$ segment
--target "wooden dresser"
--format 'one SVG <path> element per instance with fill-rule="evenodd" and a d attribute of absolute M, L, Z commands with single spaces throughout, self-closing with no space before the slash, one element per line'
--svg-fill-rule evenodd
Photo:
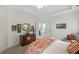
<path fill-rule="evenodd" d="M 20 45 L 24 46 L 29 44 L 36 40 L 36 35 L 34 34 L 29 34 L 31 35 L 27 34 L 25 35 L 20 35 Z"/>

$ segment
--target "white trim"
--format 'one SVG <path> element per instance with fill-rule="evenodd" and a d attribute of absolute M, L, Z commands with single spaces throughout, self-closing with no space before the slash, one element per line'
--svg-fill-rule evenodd
<path fill-rule="evenodd" d="M 51 17 L 61 15 L 67 13 L 79 11 L 79 7 L 74 7 L 76 8 L 72 8 L 61 12 L 55 13 L 54 14 L 52 13 L 47 15 L 47 17 Z"/>

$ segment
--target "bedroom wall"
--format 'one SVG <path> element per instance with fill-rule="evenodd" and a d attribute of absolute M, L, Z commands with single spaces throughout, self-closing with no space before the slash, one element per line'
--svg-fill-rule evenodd
<path fill-rule="evenodd" d="M 7 16 L 8 18 L 7 12 L 7 8 L 3 6 L 0 6 L 0 52 L 1 52 L 7 48 L 8 46 L 8 29 L 7 31 L 8 27 L 8 20 Z"/>
<path fill-rule="evenodd" d="M 76 12 L 72 12 L 68 13 L 70 12 L 56 16 L 51 16 L 49 17 L 51 25 L 51 36 L 55 37 L 56 38 L 62 40 L 65 36 L 66 38 L 67 34 L 74 34 L 79 33 L 79 25 L 78 27 L 79 23 L 78 24 L 79 21 L 79 11 Z M 66 23 L 67 28 L 65 29 L 56 29 L 56 24 L 60 24 L 58 23 Z"/>
<path fill-rule="evenodd" d="M 19 34 L 20 35 L 23 33 L 12 32 L 11 30 L 11 26 L 14 25 L 26 23 L 28 23 L 32 25 L 35 25 L 35 17 L 31 14 L 27 12 L 25 12 L 21 10 L 19 10 L 14 8 L 8 7 L 8 16 L 9 14 L 8 19 L 8 47 L 14 46 L 19 44 L 20 42 Z"/>

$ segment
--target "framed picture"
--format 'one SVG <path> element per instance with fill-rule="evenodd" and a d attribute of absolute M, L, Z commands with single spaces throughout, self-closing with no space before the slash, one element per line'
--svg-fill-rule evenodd
<path fill-rule="evenodd" d="M 12 31 L 16 31 L 16 25 L 12 25 L 12 30 L 11 28 Z"/>
<path fill-rule="evenodd" d="M 20 33 L 21 33 L 21 24 L 17 24 L 16 29 L 17 27 L 17 32 Z"/>
<path fill-rule="evenodd" d="M 61 24 L 56 24 L 56 28 L 59 29 L 66 29 L 66 23 L 59 23 Z"/>

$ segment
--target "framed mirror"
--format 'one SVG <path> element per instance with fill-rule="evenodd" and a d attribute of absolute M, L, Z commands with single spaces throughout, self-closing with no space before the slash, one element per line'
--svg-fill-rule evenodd
<path fill-rule="evenodd" d="M 28 32 L 30 31 L 30 24 L 27 23 L 23 23 L 22 26 L 22 30 Z"/>

